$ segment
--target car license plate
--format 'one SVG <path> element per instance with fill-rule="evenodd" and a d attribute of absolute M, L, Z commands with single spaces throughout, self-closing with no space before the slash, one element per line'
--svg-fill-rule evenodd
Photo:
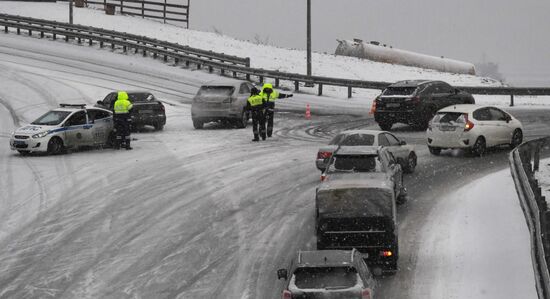
<path fill-rule="evenodd" d="M 456 129 L 456 127 L 451 125 L 440 125 L 440 130 L 443 131 L 455 131 Z"/>
<path fill-rule="evenodd" d="M 139 110 L 139 113 L 142 114 L 152 114 L 153 112 L 153 110 Z"/>
<path fill-rule="evenodd" d="M 388 103 L 387 102 L 386 107 L 391 108 L 397 108 L 401 106 L 400 103 Z"/>
<path fill-rule="evenodd" d="M 18 141 L 16 140 L 12 143 L 15 145 L 24 145 L 27 143 L 24 141 Z"/>

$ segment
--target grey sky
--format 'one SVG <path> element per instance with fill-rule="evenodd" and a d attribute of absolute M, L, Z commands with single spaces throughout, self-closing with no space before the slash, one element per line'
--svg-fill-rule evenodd
<path fill-rule="evenodd" d="M 507 81 L 515 85 L 537 85 L 550 86 L 550 1 L 545 0 L 384 0 L 312 0 L 313 30 L 313 51 L 333 53 L 337 39 L 361 38 L 365 40 L 377 40 L 399 48 L 474 62 L 480 62 L 485 52 L 487 60 L 497 62 Z M 191 28 L 200 30 L 211 31 L 215 28 L 227 35 L 242 39 L 252 39 L 257 34 L 263 39 L 269 38 L 270 44 L 292 48 L 305 48 L 305 22 L 306 0 L 191 0 Z"/>

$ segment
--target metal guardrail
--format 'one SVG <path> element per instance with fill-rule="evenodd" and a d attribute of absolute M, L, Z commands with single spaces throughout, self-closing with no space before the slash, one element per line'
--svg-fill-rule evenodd
<path fill-rule="evenodd" d="M 31 35 L 33 31 L 39 32 L 42 38 L 47 33 L 51 35 L 55 39 L 59 36 L 63 36 L 67 39 L 89 40 L 91 46 L 92 42 L 102 42 L 116 46 L 130 46 L 133 44 L 136 46 L 143 46 L 138 49 L 143 50 L 148 48 L 155 49 L 164 49 L 167 54 L 174 55 L 190 56 L 208 61 L 217 61 L 226 64 L 241 65 L 246 67 L 250 66 L 250 59 L 191 47 L 159 40 L 147 37 L 88 26 L 78 25 L 27 17 L 4 14 L 0 14 L 0 26 L 4 26 L 4 30 L 7 34 L 9 28 L 15 28 L 20 35 L 20 29 L 28 30 Z"/>
<path fill-rule="evenodd" d="M 21 30 L 28 30 L 30 36 L 33 32 L 40 32 L 40 36 L 44 37 L 47 32 L 54 40 L 59 36 L 64 36 L 66 41 L 76 40 L 80 43 L 86 39 L 90 46 L 98 42 L 101 49 L 105 44 L 110 45 L 112 49 L 121 48 L 125 52 L 132 50 L 141 51 L 144 57 L 150 54 L 155 58 L 163 57 L 165 61 L 171 60 L 176 64 L 183 63 L 188 67 L 195 64 L 196 69 L 207 68 L 209 72 L 219 71 L 220 75 L 225 76 L 232 74 L 233 77 L 243 76 L 250 81 L 253 76 L 259 83 L 263 83 L 265 79 L 273 79 L 275 87 L 279 87 L 281 81 L 289 81 L 294 83 L 294 90 L 298 91 L 302 82 L 306 86 L 317 85 L 318 95 L 322 95 L 324 86 L 334 86 L 347 88 L 347 96 L 351 99 L 353 88 L 382 90 L 386 88 L 391 82 L 357 80 L 307 75 L 294 73 L 289 73 L 250 67 L 250 59 L 233 56 L 189 47 L 136 35 L 86 26 L 76 25 L 26 17 L 0 14 L 0 26 L 4 26 L 6 34 L 13 27 L 19 35 Z M 510 95 L 510 106 L 514 106 L 514 96 L 525 95 L 539 96 L 544 95 L 550 95 L 550 88 L 482 87 L 464 87 L 458 86 L 456 87 L 474 94 L 495 95 Z"/>
<path fill-rule="evenodd" d="M 520 202 L 530 232 L 531 248 L 531 254 L 535 276 L 537 292 L 540 299 L 550 299 L 550 274 L 549 270 L 550 254 L 550 211 L 536 179 L 534 175 L 539 168 L 540 159 L 541 155 L 546 156 L 550 155 L 550 137 L 546 137 L 526 142 L 519 146 L 510 153 L 510 162 L 511 172 L 513 177 Z"/>

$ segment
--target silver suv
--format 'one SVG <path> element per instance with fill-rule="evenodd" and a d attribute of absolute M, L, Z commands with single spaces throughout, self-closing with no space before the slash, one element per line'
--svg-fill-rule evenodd
<path fill-rule="evenodd" d="M 278 269 L 277 273 L 278 279 L 283 279 L 286 281 L 282 296 L 283 299 L 304 298 L 326 298 L 373 299 L 376 283 L 368 267 L 365 263 L 362 256 L 356 249 L 350 251 L 336 250 L 308 251 L 299 251 L 297 259 L 292 260 L 289 268 Z"/>
<path fill-rule="evenodd" d="M 226 80 L 222 81 L 213 81 L 206 84 L 201 87 L 193 99 L 191 110 L 193 124 L 195 129 L 201 129 L 205 123 L 216 121 L 223 121 L 234 125 L 239 128 L 246 128 L 249 118 L 249 114 L 246 110 L 246 103 L 253 85 L 247 81 L 235 80 Z"/>

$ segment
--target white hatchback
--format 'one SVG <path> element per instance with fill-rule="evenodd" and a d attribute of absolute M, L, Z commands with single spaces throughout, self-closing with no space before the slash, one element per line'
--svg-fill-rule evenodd
<path fill-rule="evenodd" d="M 504 145 L 508 145 L 513 148 L 520 144 L 523 139 L 523 131 L 521 122 L 508 113 L 501 110 L 495 107 L 466 104 L 464 105 L 456 105 L 447 107 L 438 111 L 431 121 L 427 130 L 427 144 L 431 153 L 435 155 L 439 155 L 442 149 L 451 149 L 458 148 L 467 149 L 476 155 L 483 155 L 488 147 L 492 147 Z"/>
<path fill-rule="evenodd" d="M 107 110 L 99 108 L 88 108 L 84 105 L 78 105 L 60 104 L 60 108 L 54 109 L 46 113 L 30 124 L 20 128 L 13 132 L 10 141 L 10 146 L 12 150 L 16 150 L 23 155 L 33 152 L 46 152 L 52 154 L 58 154 L 63 152 L 69 148 L 75 148 L 83 146 L 100 146 L 107 145 L 113 139 L 113 120 L 112 113 Z"/>

